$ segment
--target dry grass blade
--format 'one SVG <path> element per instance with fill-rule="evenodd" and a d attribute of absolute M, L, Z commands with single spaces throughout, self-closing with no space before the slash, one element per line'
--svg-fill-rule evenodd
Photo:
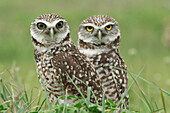
<path fill-rule="evenodd" d="M 12 102 L 10 101 L 12 100 L 7 100 L 9 101 L 6 101 L 0 104 L 0 106 L 4 105 L 4 104 Z"/>
<path fill-rule="evenodd" d="M 48 105 L 44 106 L 40 111 L 39 109 L 39 113 L 43 112 L 47 107 L 48 109 Z"/>
<path fill-rule="evenodd" d="M 0 75 L 2 75 L 10 69 L 10 67 L 8 67 L 8 68 L 1 72 Z"/>
<path fill-rule="evenodd" d="M 35 106 L 30 109 L 24 112 L 26 112 L 27 113 L 32 110 L 33 110 L 38 107 L 40 106 L 38 105 Z"/>
<path fill-rule="evenodd" d="M 14 113 L 16 113 L 15 100 L 15 96 L 14 92 L 13 87 L 11 87 L 12 95 L 12 103 L 14 103 L 10 106 L 12 106 L 11 109 L 13 108 L 14 109 Z"/>
<path fill-rule="evenodd" d="M 65 94 L 64 104 L 63 113 L 67 112 L 67 100 L 68 92 L 66 87 L 66 96 Z"/>
<path fill-rule="evenodd" d="M 40 95 L 41 91 L 39 89 L 39 92 L 37 96 L 35 98 L 25 109 L 28 109 L 35 101 Z M 40 105 L 35 105 L 38 106 Z M 27 104 L 27 103 L 26 102 L 26 104 Z"/>

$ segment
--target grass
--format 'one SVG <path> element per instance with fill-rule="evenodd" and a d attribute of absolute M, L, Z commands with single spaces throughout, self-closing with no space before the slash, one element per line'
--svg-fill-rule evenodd
<path fill-rule="evenodd" d="M 126 94 L 122 97 L 119 104 L 114 103 L 109 99 L 108 103 L 104 101 L 104 94 L 103 97 L 102 102 L 102 106 L 98 105 L 98 103 L 94 104 L 90 104 L 90 98 L 91 88 L 88 87 L 87 92 L 87 98 L 84 98 L 83 94 L 81 92 L 74 83 L 69 76 L 68 74 L 68 76 L 71 81 L 75 86 L 82 96 L 83 97 L 76 97 L 71 95 L 67 95 L 67 91 L 66 90 L 66 95 L 59 97 L 59 99 L 64 98 L 65 102 L 61 104 L 60 105 L 58 101 L 56 105 L 51 105 L 48 99 L 48 94 L 47 96 L 46 90 L 43 92 L 46 96 L 44 98 L 42 95 L 42 90 L 39 90 L 39 92 L 37 96 L 33 97 L 33 92 L 34 88 L 33 88 L 29 91 L 32 93 L 28 94 L 30 93 L 23 87 L 18 80 L 16 75 L 7 69 L 7 70 L 4 71 L 0 73 L 1 76 L 0 81 L 1 86 L 0 89 L 0 112 L 12 112 L 16 113 L 29 112 L 39 113 L 37 112 L 46 112 L 67 113 L 111 113 L 119 109 L 118 106 L 120 106 L 122 100 Z M 152 113 L 156 113 L 163 112 L 167 113 L 166 99 L 165 99 L 164 95 L 166 95 L 170 98 L 170 93 L 166 91 L 161 89 L 162 88 L 156 89 L 160 91 L 160 97 L 159 97 L 162 101 L 162 103 L 163 107 L 158 106 L 157 103 L 153 104 L 154 103 L 150 101 L 150 99 L 147 95 L 143 90 L 138 82 L 139 77 L 143 79 L 141 76 L 143 71 L 144 71 L 144 66 L 137 75 L 134 74 L 128 71 L 127 71 L 130 76 L 133 80 L 128 89 L 127 92 L 129 92 L 135 83 L 138 88 L 139 92 L 137 93 L 136 94 L 140 100 L 142 100 L 143 104 L 145 105 L 144 109 L 147 110 Z M 67 98 L 80 99 L 78 103 L 67 105 Z M 12 79 L 13 80 L 9 82 L 5 77 L 6 73 L 10 73 Z M 141 113 L 139 112 L 141 111 L 137 110 L 134 111 L 130 109 L 130 110 L 125 109 L 121 112 L 126 113 L 124 112 L 128 112 Z M 153 85 L 149 84 L 150 82 L 146 80 L 142 80 L 153 87 L 157 88 L 157 86 L 152 84 Z M 43 86 L 45 90 L 45 86 L 43 85 Z M 141 97 L 140 95 L 141 92 Z"/>
<path fill-rule="evenodd" d="M 138 73 L 143 65 L 145 65 L 145 68 L 140 76 L 139 75 L 138 82 L 139 86 L 141 87 L 143 91 L 156 108 L 156 106 L 163 108 L 162 98 L 160 98 L 160 87 L 162 91 L 164 96 L 166 106 L 170 106 L 169 95 L 168 95 L 170 84 L 170 80 L 169 76 L 170 70 L 170 61 L 169 48 L 164 47 L 161 40 L 163 36 L 164 30 L 169 23 L 170 25 L 169 4 L 170 4 L 169 0 L 144 0 L 136 2 L 136 0 L 128 0 L 124 1 L 116 0 L 105 0 L 104 2 L 101 0 L 85 0 L 87 1 L 79 0 L 74 0 L 70 1 L 66 0 L 40 0 L 32 1 L 14 0 L 10 1 L 6 0 L 0 0 L 0 69 L 0 73 L 7 69 L 13 69 L 9 71 L 13 73 L 14 70 L 19 72 L 15 74 L 19 82 L 23 88 L 21 88 L 23 92 L 22 93 L 26 90 L 28 99 L 32 94 L 32 99 L 38 95 L 41 88 L 38 79 L 36 75 L 35 66 L 35 62 L 33 56 L 33 47 L 31 43 L 31 39 L 29 31 L 30 24 L 35 18 L 41 14 L 48 13 L 55 13 L 59 14 L 65 18 L 69 24 L 73 41 L 76 43 L 77 37 L 78 27 L 81 21 L 88 17 L 92 15 L 101 14 L 105 14 L 111 16 L 116 19 L 119 23 L 121 32 L 121 38 L 120 54 L 124 59 L 128 68 L 128 72 Z M 130 99 L 130 110 L 133 111 L 137 110 L 141 112 L 148 112 L 148 108 L 146 108 L 145 99 L 141 97 L 143 97 L 141 92 L 138 92 L 138 85 L 133 85 L 129 91 Z M 6 82 L 13 81 L 10 73 L 6 72 L 4 76 L 5 76 Z M 42 93 L 41 98 L 39 102 L 41 104 L 45 97 L 44 93 Z M 129 87 L 134 80 L 129 76 Z M 170 111 L 170 107 L 166 107 L 166 111 L 169 112 Z M 13 88 L 15 93 L 16 88 Z M 12 66 L 14 68 L 8 68 Z M 2 79 L 2 74 L 0 76 Z M 40 109 L 39 107 L 35 109 Z M 11 90 L 11 87 L 8 88 Z M 132 74 L 135 78 L 134 74 Z M 34 104 L 36 106 L 35 101 Z"/>
<path fill-rule="evenodd" d="M 39 71 L 39 75 L 42 82 L 42 84 L 45 94 L 47 101 L 48 107 L 51 111 L 51 106 L 49 101 L 47 92 L 44 82 L 42 78 L 42 76 Z"/>

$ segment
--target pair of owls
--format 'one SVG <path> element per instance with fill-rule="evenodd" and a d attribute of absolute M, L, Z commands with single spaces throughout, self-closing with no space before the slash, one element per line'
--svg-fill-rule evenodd
<path fill-rule="evenodd" d="M 56 102 L 58 97 L 67 94 L 67 95 L 82 96 L 77 89 L 78 88 L 82 93 L 84 97 L 87 97 L 87 89 L 89 86 L 94 94 L 93 96 L 92 92 L 90 98 L 91 103 L 96 103 L 97 100 L 101 105 L 102 101 L 103 93 L 104 93 L 106 102 L 110 98 L 113 102 L 118 103 L 124 94 L 126 94 L 122 102 L 123 108 L 128 108 L 129 102 L 129 98 L 127 93 L 126 95 L 128 81 L 127 74 L 124 70 L 128 69 L 127 68 L 124 62 L 119 53 L 120 36 L 120 32 L 118 23 L 112 18 L 108 16 L 102 15 L 91 16 L 83 21 L 82 22 L 79 27 L 78 38 L 78 48 L 76 47 L 71 38 L 70 33 L 69 26 L 65 19 L 59 15 L 53 14 L 45 14 L 37 17 L 31 24 L 30 32 L 31 32 L 33 47 L 34 45 L 34 57 L 36 62 L 37 68 L 38 77 L 42 86 L 42 79 L 44 83 L 46 91 L 48 92 L 49 98 L 52 103 Z M 68 103 L 73 103 L 79 101 L 76 99 L 68 98 Z M 60 102 L 64 101 L 64 99 L 61 99 Z M 74 83 L 73 85 L 72 80 Z M 75 84 L 77 87 L 76 89 Z"/>

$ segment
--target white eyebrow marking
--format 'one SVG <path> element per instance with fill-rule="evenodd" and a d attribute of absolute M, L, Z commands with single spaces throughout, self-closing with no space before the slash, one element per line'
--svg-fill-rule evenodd
<path fill-rule="evenodd" d="M 108 25 L 110 25 L 110 24 L 114 25 L 116 23 L 110 22 L 109 22 L 105 23 L 105 24 L 101 26 L 97 26 L 91 23 L 84 24 L 82 25 L 83 27 L 87 26 L 91 26 L 95 28 L 96 29 L 101 29 Z"/>
<path fill-rule="evenodd" d="M 44 23 L 45 24 L 49 27 L 55 27 L 56 24 L 60 21 L 67 22 L 63 19 L 59 19 L 52 22 L 48 22 L 43 20 L 38 20 L 37 23 L 40 22 Z"/>

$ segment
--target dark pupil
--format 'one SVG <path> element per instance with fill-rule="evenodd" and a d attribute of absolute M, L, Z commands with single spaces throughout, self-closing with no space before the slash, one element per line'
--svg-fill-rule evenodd
<path fill-rule="evenodd" d="M 63 26 L 63 22 L 58 22 L 60 23 L 57 23 L 56 27 L 58 28 L 62 28 Z"/>
<path fill-rule="evenodd" d="M 87 28 L 92 29 L 92 27 L 90 26 Z"/>
<path fill-rule="evenodd" d="M 40 24 L 40 27 L 44 27 L 44 25 L 42 24 Z"/>
<path fill-rule="evenodd" d="M 61 26 L 63 24 L 59 23 L 58 22 L 58 26 Z"/>
<path fill-rule="evenodd" d="M 107 28 L 110 28 L 111 26 L 112 25 L 108 25 Z"/>

